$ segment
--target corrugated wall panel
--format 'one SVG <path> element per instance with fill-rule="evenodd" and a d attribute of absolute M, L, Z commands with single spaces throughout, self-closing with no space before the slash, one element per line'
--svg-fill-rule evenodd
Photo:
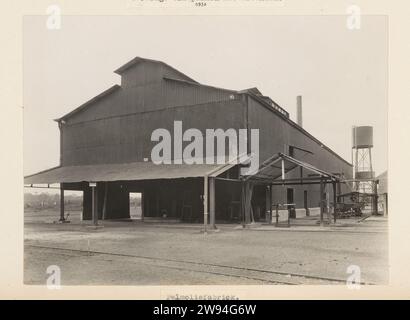
<path fill-rule="evenodd" d="M 232 92 L 209 87 L 193 85 L 170 80 L 161 80 L 163 81 L 148 84 L 144 86 L 137 86 L 122 88 L 99 100 L 91 104 L 67 120 L 67 124 L 72 124 L 106 118 L 123 116 L 139 112 L 144 112 L 169 108 L 231 100 L 240 99 L 239 95 L 232 95 Z"/>
<path fill-rule="evenodd" d="M 274 113 L 261 106 L 257 101 L 249 99 L 249 120 L 250 128 L 258 128 L 260 131 L 260 163 L 271 155 L 280 152 L 284 152 L 284 145 L 292 145 L 301 147 L 314 153 L 313 155 L 306 154 L 302 160 L 326 171 L 338 173 L 344 173 L 346 178 L 350 178 L 352 174 L 352 167 L 347 163 L 334 154 L 322 147 L 314 140 L 297 129 Z M 286 188 L 294 188 L 294 199 L 298 208 L 303 207 L 303 193 L 306 189 L 308 193 L 308 203 L 309 207 L 318 207 L 320 194 L 319 185 L 312 185 L 296 186 L 297 185 L 284 188 L 280 186 L 274 187 L 273 203 L 286 203 Z M 287 174 L 287 178 L 300 178 L 300 170 L 297 168 Z M 342 185 L 342 192 L 346 192 L 349 190 L 347 186 Z M 302 172 L 306 176 L 312 173 L 305 170 Z M 332 193 L 330 186 L 329 193 Z"/>
<path fill-rule="evenodd" d="M 98 163 L 115 163 L 141 161 L 145 158 L 150 158 L 151 151 L 156 142 L 151 142 L 151 135 L 154 130 L 161 128 L 167 129 L 173 135 L 174 121 L 183 121 L 183 129 L 196 128 L 205 133 L 205 129 L 220 128 L 225 130 L 229 128 L 239 129 L 244 127 L 244 102 L 239 100 L 230 100 L 232 101 L 216 102 L 189 106 L 169 108 L 164 110 L 158 110 L 133 114 L 122 117 L 111 117 L 95 121 L 66 125 L 63 129 L 63 165 L 74 165 Z"/>

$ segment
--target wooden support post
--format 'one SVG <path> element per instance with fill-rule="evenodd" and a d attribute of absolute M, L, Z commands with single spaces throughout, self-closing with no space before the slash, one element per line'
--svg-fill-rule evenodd
<path fill-rule="evenodd" d="M 141 192 L 141 221 L 144 221 L 144 217 L 145 205 L 145 192 Z"/>
<path fill-rule="evenodd" d="M 270 197 L 269 195 L 270 187 L 271 186 L 267 185 L 265 191 L 265 213 L 266 219 L 265 219 L 267 223 L 269 223 L 269 219 L 271 219 L 270 214 L 269 205 L 270 207 Z"/>
<path fill-rule="evenodd" d="M 281 170 L 282 182 L 285 182 L 284 181 L 286 177 L 285 174 L 285 163 L 283 159 L 281 161 Z M 283 204 L 287 203 L 287 196 L 286 187 L 284 183 L 283 184 L 282 186 L 283 194 Z M 287 206 L 288 212 L 288 219 L 287 224 L 288 222 L 288 227 L 290 227 L 290 213 L 289 206 Z"/>
<path fill-rule="evenodd" d="M 93 223 L 96 227 L 98 224 L 98 205 L 97 192 L 97 188 L 96 183 L 90 183 L 90 186 L 92 190 L 92 215 Z"/>
<path fill-rule="evenodd" d="M 250 190 L 250 186 L 248 181 L 244 183 L 245 199 L 244 213 L 245 217 L 245 225 L 250 224 L 251 222 L 251 212 L 252 208 L 251 207 Z"/>
<path fill-rule="evenodd" d="M 241 181 L 241 217 L 242 227 L 245 228 L 245 202 L 244 195 L 245 193 L 244 188 L 245 182 L 243 181 Z"/>
<path fill-rule="evenodd" d="M 373 197 L 374 207 L 373 214 L 376 215 L 378 214 L 378 180 L 374 180 L 376 181 L 373 181 L 374 186 L 373 191 L 374 195 Z"/>
<path fill-rule="evenodd" d="M 204 195 L 203 199 L 204 215 L 204 233 L 208 232 L 207 231 L 208 212 L 208 177 L 206 174 L 204 177 Z"/>
<path fill-rule="evenodd" d="M 290 210 L 291 206 L 288 206 L 288 219 L 287 224 L 289 228 L 290 226 L 290 218 L 291 208 Z"/>
<path fill-rule="evenodd" d="M 102 220 L 105 220 L 106 218 L 106 210 L 107 204 L 108 188 L 108 182 L 105 182 L 104 199 L 103 203 L 102 216 Z"/>
<path fill-rule="evenodd" d="M 209 180 L 209 200 L 210 220 L 210 224 L 211 228 L 215 229 L 216 228 L 215 221 L 215 179 L 212 177 L 210 177 Z"/>
<path fill-rule="evenodd" d="M 279 223 L 279 204 L 276 204 L 276 225 L 275 223 L 276 227 L 278 227 Z"/>
<path fill-rule="evenodd" d="M 337 219 L 337 187 L 336 182 L 333 182 L 332 187 L 333 185 L 333 203 L 334 203 L 333 207 L 334 223 L 336 223 Z"/>
<path fill-rule="evenodd" d="M 384 215 L 387 216 L 388 214 L 388 193 L 385 193 L 384 196 L 384 202 L 385 206 L 384 211 Z"/>
<path fill-rule="evenodd" d="M 320 179 L 320 198 L 319 196 L 320 202 L 320 225 L 323 226 L 323 217 L 324 211 L 323 213 L 324 205 L 323 196 L 324 190 L 324 186 L 322 176 Z"/>
<path fill-rule="evenodd" d="M 282 158 L 281 163 L 281 172 L 282 180 L 285 180 L 285 168 L 284 161 Z"/>
<path fill-rule="evenodd" d="M 329 226 L 331 223 L 331 218 L 330 201 L 330 194 L 329 189 L 327 183 L 325 187 L 326 189 L 326 207 L 328 222 Z"/>
<path fill-rule="evenodd" d="M 60 183 L 60 217 L 59 221 L 62 222 L 66 221 L 65 220 L 65 218 L 64 211 L 65 213 L 64 198 L 64 188 L 63 183 Z"/>
<path fill-rule="evenodd" d="M 273 223 L 272 222 L 272 185 L 270 185 L 269 188 L 269 216 L 270 214 L 269 220 L 269 224 Z"/>

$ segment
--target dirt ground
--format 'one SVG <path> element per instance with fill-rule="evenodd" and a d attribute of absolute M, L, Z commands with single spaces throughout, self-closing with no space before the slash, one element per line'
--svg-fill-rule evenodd
<path fill-rule="evenodd" d="M 237 225 L 219 225 L 219 232 L 211 232 L 206 235 L 201 232 L 202 225 L 150 223 L 135 221 L 122 222 L 104 221 L 102 227 L 96 229 L 89 225 L 75 219 L 71 224 L 53 224 L 52 220 L 57 220 L 58 213 L 31 212 L 26 214 L 25 231 L 25 249 L 24 278 L 26 284 L 44 285 L 48 276 L 46 270 L 49 265 L 56 265 L 61 268 L 61 285 L 123 285 L 246 284 L 345 284 L 348 275 L 347 268 L 351 265 L 359 265 L 361 273 L 361 282 L 372 284 L 388 284 L 388 243 L 387 222 L 386 218 L 370 218 L 360 222 L 356 220 L 339 222 L 336 226 L 322 227 L 312 224 L 295 223 L 291 228 L 277 228 L 267 225 L 257 225 L 252 228 L 244 229 Z"/>

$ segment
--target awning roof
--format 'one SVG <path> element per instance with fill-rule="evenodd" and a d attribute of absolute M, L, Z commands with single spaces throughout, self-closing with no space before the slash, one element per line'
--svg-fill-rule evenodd
<path fill-rule="evenodd" d="M 83 165 L 84 166 L 62 166 L 53 168 L 25 177 L 24 184 L 44 184 L 63 183 L 87 181 L 97 182 L 100 181 L 118 181 L 141 180 L 166 179 L 201 177 L 208 173 L 218 169 L 221 165 L 196 164 L 192 165 L 186 164 L 165 164 L 157 165 L 151 162 L 133 162 L 135 163 L 117 164 Z"/>
<path fill-rule="evenodd" d="M 335 181 L 340 181 L 341 177 L 332 173 L 322 170 L 310 164 L 281 153 L 278 153 L 265 161 L 260 165 L 259 170 L 255 173 L 249 176 L 245 176 L 245 180 L 254 180 L 264 182 L 271 182 L 278 179 L 282 181 L 282 160 L 283 162 L 283 168 L 284 174 L 298 167 L 301 167 L 307 170 L 316 175 Z"/>

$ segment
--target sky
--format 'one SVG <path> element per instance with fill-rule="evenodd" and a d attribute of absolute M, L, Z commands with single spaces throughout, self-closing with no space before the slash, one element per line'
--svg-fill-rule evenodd
<path fill-rule="evenodd" d="M 346 16 L 62 16 L 60 30 L 50 30 L 46 28 L 46 16 L 26 16 L 24 20 L 23 57 L 24 157 L 24 175 L 30 174 L 59 165 L 59 130 L 55 119 L 67 113 L 116 83 L 120 84 L 120 77 L 112 72 L 136 56 L 163 61 L 201 83 L 235 90 L 256 87 L 289 112 L 292 120 L 296 121 L 296 95 L 303 95 L 303 127 L 326 145 L 350 162 L 351 158 L 351 131 L 353 125 L 369 125 L 374 127 L 373 167 L 377 175 L 387 169 L 387 139 L 388 39 L 387 18 L 383 16 L 362 16 L 360 30 L 351 30 L 346 28 Z"/>

